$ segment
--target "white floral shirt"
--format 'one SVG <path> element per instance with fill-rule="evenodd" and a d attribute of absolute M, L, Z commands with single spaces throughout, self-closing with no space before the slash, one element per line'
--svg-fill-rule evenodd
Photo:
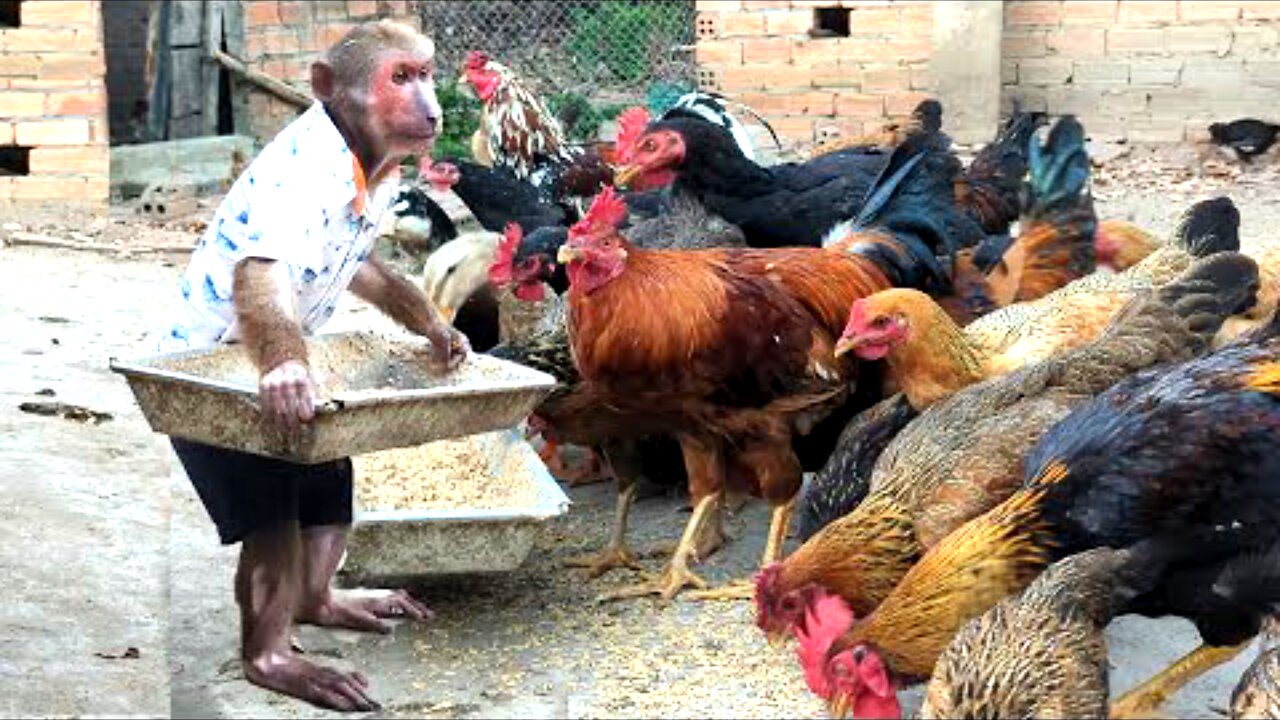
<path fill-rule="evenodd" d="M 164 353 L 209 346 L 237 339 L 232 298 L 233 273 L 237 263 L 248 257 L 275 260 L 281 278 L 289 280 L 304 333 L 312 333 L 332 316 L 340 296 L 371 251 L 382 215 L 392 203 L 393 183 L 384 181 L 370 196 L 358 162 L 322 105 L 318 102 L 280 132 L 236 180 L 194 250 L 181 282 L 168 322 L 153 337 L 153 350 Z"/>

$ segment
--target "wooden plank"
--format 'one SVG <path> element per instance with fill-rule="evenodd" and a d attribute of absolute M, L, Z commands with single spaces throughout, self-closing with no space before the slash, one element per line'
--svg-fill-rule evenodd
<path fill-rule="evenodd" d="M 222 44 L 223 2 L 219 0 L 207 0 L 204 5 L 204 39 L 202 45 L 201 61 L 202 109 L 202 135 L 208 136 L 218 134 L 219 107 L 222 101 L 220 76 L 223 71 L 220 65 L 213 59 L 212 50 L 221 49 Z"/>
<path fill-rule="evenodd" d="M 229 0 L 223 4 L 223 27 L 225 51 L 233 57 L 244 57 L 244 10 L 242 0 Z M 250 84 L 232 72 L 231 77 L 231 92 L 233 108 L 233 134 L 247 135 L 251 132 L 252 118 L 249 102 Z"/>
<path fill-rule="evenodd" d="M 150 80 L 151 84 L 148 90 L 148 123 L 147 134 L 149 138 L 160 140 L 169 139 L 170 91 L 172 84 L 172 59 L 170 54 L 169 32 L 173 3 L 161 2 L 154 7 L 149 19 L 149 49 L 153 70 Z"/>
<path fill-rule="evenodd" d="M 202 64 L 203 54 L 200 48 L 176 48 L 171 51 L 172 63 L 171 109 L 169 118 L 174 119 L 200 115 L 204 102 L 202 82 Z M 175 139 L 190 136 L 174 136 Z"/>
<path fill-rule="evenodd" d="M 300 108 L 308 107 L 315 101 L 310 95 L 294 88 L 286 83 L 247 66 L 244 62 L 225 53 L 216 50 L 214 56 L 216 60 L 232 71 L 282 99 Z"/>
<path fill-rule="evenodd" d="M 182 47 L 199 47 L 203 37 L 202 29 L 204 17 L 203 3 L 199 0 L 170 0 L 167 4 L 172 6 L 170 26 L 170 45 L 175 48 Z"/>

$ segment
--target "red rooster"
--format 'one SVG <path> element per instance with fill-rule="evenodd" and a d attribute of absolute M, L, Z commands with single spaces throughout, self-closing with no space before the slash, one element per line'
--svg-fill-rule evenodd
<path fill-rule="evenodd" d="M 658 593 L 669 599 L 687 585 L 706 586 L 689 568 L 690 561 L 710 553 L 720 542 L 718 507 L 726 489 L 761 495 L 775 507 L 764 561 L 778 559 L 789 519 L 790 501 L 800 484 L 801 466 L 791 443 L 843 403 L 855 368 L 834 359 L 832 345 L 854 300 L 895 284 L 927 284 L 935 271 L 938 238 L 896 233 L 885 226 L 854 232 L 829 248 L 666 250 L 637 248 L 618 232 L 627 215 L 626 205 L 608 188 L 570 233 L 558 256 L 569 274 L 569 329 L 573 356 L 585 386 L 614 411 L 636 418 L 633 422 L 676 435 L 683 452 L 695 512 L 667 569 L 659 580 L 610 594 L 612 598 Z M 886 170 L 879 198 L 895 198 L 897 190 L 915 199 L 924 186 L 941 185 L 941 202 L 950 203 L 950 175 L 929 173 L 955 159 L 923 139 L 902 145 Z M 745 594 L 735 587 L 728 596 Z"/>

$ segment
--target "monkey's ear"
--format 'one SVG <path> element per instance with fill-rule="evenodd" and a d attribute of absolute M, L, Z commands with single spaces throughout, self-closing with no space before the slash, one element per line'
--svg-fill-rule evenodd
<path fill-rule="evenodd" d="M 314 95 L 322 102 L 328 102 L 332 100 L 335 94 L 335 86 L 336 82 L 334 70 L 330 65 L 322 61 L 316 61 L 311 66 L 311 84 Z"/>

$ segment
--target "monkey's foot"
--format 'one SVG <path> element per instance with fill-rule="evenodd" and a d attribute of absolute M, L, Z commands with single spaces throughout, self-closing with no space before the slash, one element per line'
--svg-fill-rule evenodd
<path fill-rule="evenodd" d="M 683 595 L 685 599 L 700 601 L 720 601 L 751 600 L 754 596 L 754 585 L 746 580 L 735 580 L 720 587 L 702 590 L 691 591 Z"/>

